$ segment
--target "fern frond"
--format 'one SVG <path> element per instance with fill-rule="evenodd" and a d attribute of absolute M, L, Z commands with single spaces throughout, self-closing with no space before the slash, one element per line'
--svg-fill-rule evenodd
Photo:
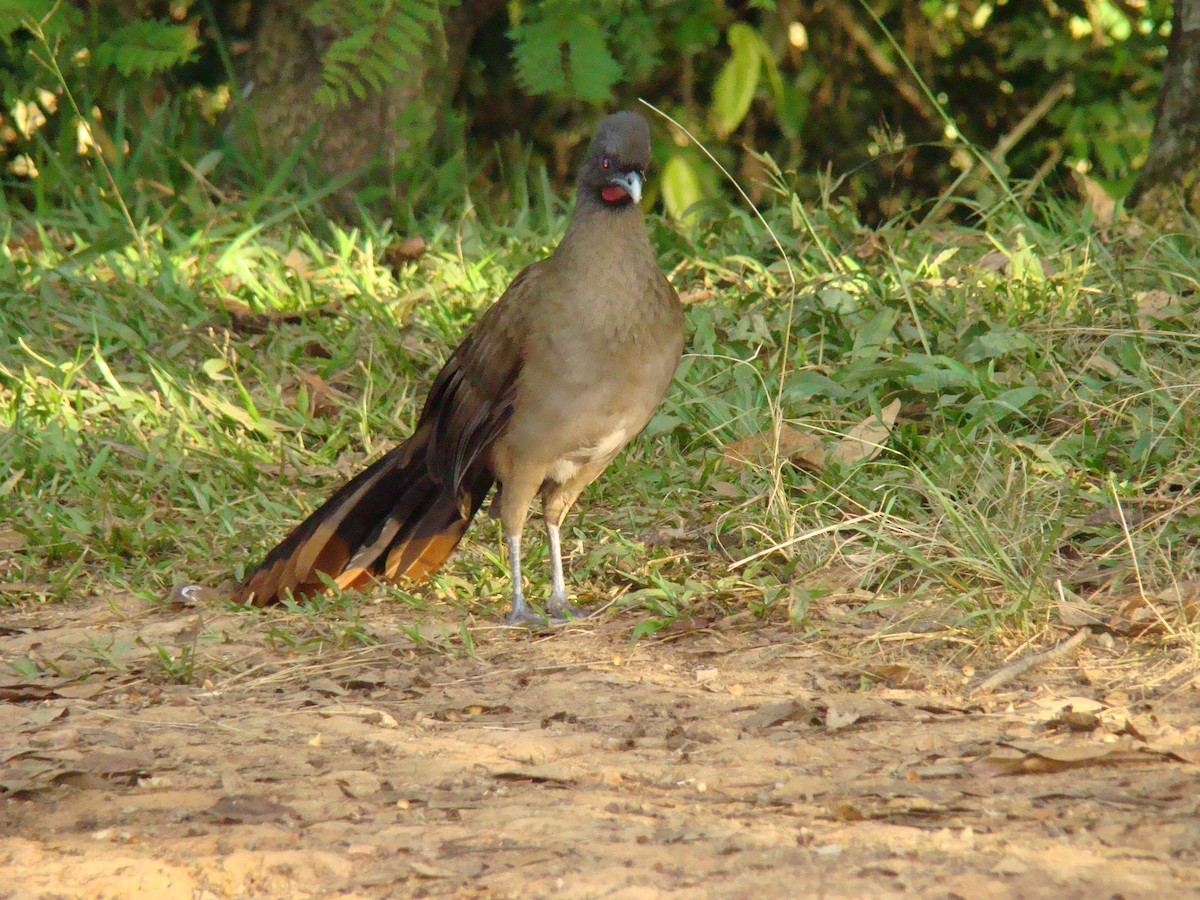
<path fill-rule="evenodd" d="M 382 90 L 399 75 L 410 71 L 414 60 L 428 47 L 442 20 L 441 4 L 424 0 L 318 0 L 304 14 L 316 26 L 330 29 L 335 37 L 321 57 L 323 83 L 316 95 L 316 101 L 328 107 L 348 103 L 351 97 L 362 99 L 370 93 Z"/>
<path fill-rule="evenodd" d="M 602 103 L 611 99 L 611 87 L 622 77 L 622 69 L 609 50 L 606 32 L 594 18 L 581 12 L 575 3 L 553 2 L 527 8 L 525 19 L 509 31 L 514 43 L 513 57 L 516 63 L 516 78 L 523 88 L 531 94 L 548 95 L 594 103 Z"/>
<path fill-rule="evenodd" d="M 151 74 L 164 71 L 189 61 L 200 44 L 196 35 L 188 26 L 170 24 L 154 19 L 145 19 L 131 22 L 115 30 L 96 48 L 95 57 L 101 63 L 112 66 L 125 77 L 137 74 Z"/>

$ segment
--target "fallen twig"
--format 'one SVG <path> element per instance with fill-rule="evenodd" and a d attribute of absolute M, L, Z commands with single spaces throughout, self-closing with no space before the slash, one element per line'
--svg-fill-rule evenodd
<path fill-rule="evenodd" d="M 1089 628 L 1085 627 L 1076 631 L 1071 637 L 1045 652 L 1024 657 L 1000 669 L 970 691 L 972 695 L 993 691 L 999 687 L 1017 678 L 1032 668 L 1051 662 L 1067 654 L 1081 646 L 1092 633 Z"/>

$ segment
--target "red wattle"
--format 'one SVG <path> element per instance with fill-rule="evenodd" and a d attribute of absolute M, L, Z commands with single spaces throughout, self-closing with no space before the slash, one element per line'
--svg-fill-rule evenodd
<path fill-rule="evenodd" d="M 628 196 L 627 192 L 621 187 L 614 185 L 609 185 L 602 188 L 601 193 L 602 198 L 607 202 L 613 203 L 623 199 Z"/>

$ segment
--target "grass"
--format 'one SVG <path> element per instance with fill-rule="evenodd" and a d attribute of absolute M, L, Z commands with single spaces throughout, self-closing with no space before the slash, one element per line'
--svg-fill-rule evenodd
<path fill-rule="evenodd" d="M 1172 638 L 1192 641 L 1200 567 L 1200 419 L 1200 337 L 1195 330 L 1200 262 L 1193 241 L 1118 226 L 1104 235 L 1079 223 L 1077 211 L 1047 201 L 1029 217 L 999 208 L 969 227 L 864 229 L 836 203 L 805 210 L 779 178 L 780 194 L 764 214 L 791 256 L 795 287 L 763 226 L 736 209 L 713 206 L 688 230 L 654 219 L 654 239 L 679 288 L 704 298 L 688 307 L 689 350 L 669 397 L 641 439 L 586 494 L 563 534 L 572 581 L 583 598 L 638 611 L 637 638 L 679 619 L 738 611 L 789 616 L 798 629 L 818 628 L 811 608 L 836 593 L 857 610 L 882 613 L 900 628 L 932 618 L 986 638 L 1000 631 L 1029 632 L 1059 620 L 1064 599 L 1110 616 L 1137 606 Z M 282 196 L 160 206 L 135 197 L 141 253 L 107 199 L 90 193 L 77 206 L 10 221 L 0 254 L 0 545 L 0 603 L 63 602 L 122 593 L 159 601 L 179 582 L 217 583 L 240 576 L 333 486 L 409 431 L 437 366 L 476 316 L 524 265 L 548 252 L 565 226 L 560 207 L 544 190 L 542 203 L 496 222 L 473 214 L 423 223 L 428 252 L 392 268 L 386 250 L 400 235 L 386 224 L 343 229 Z M 495 524 L 481 518 L 456 559 L 429 586 L 385 589 L 398 614 L 418 616 L 432 603 L 495 617 L 508 601 Z M 272 626 L 271 640 L 301 648 L 366 639 L 351 596 L 291 610 L 303 627 Z M 759 464 L 730 464 L 722 452 L 732 442 L 783 426 L 811 441 L 803 465 L 770 454 Z M 823 453 L 898 399 L 896 424 L 871 438 L 872 450 L 834 459 Z M 545 549 L 529 530 L 534 598 L 545 594 Z M 191 658 L 164 652 L 161 666 L 176 678 L 191 678 Z"/>

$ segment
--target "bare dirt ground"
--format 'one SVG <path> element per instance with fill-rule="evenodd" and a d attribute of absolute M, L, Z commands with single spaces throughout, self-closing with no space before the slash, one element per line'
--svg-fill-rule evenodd
<path fill-rule="evenodd" d="M 816 610 L 820 640 L 744 615 L 695 621 L 631 646 L 635 615 L 615 612 L 547 634 L 530 634 L 475 620 L 465 646 L 459 612 L 425 613 L 417 635 L 412 614 L 384 605 L 364 605 L 362 629 L 380 643 L 300 651 L 267 634 L 303 636 L 312 623 L 288 612 L 236 613 L 213 603 L 180 609 L 129 600 L 8 609 L 0 632 L 0 659 L 33 661 L 54 675 L 4 675 L 0 692 L 0 895 L 7 897 L 370 897 L 444 895 L 614 897 L 694 896 L 1171 897 L 1200 894 L 1200 692 L 1189 658 L 1105 634 L 988 695 L 970 694 L 982 675 L 1040 647 L 977 649 L 960 633 L 899 635 L 846 607 Z M 178 683 L 158 647 L 175 657 L 194 645 L 193 683 Z"/>

